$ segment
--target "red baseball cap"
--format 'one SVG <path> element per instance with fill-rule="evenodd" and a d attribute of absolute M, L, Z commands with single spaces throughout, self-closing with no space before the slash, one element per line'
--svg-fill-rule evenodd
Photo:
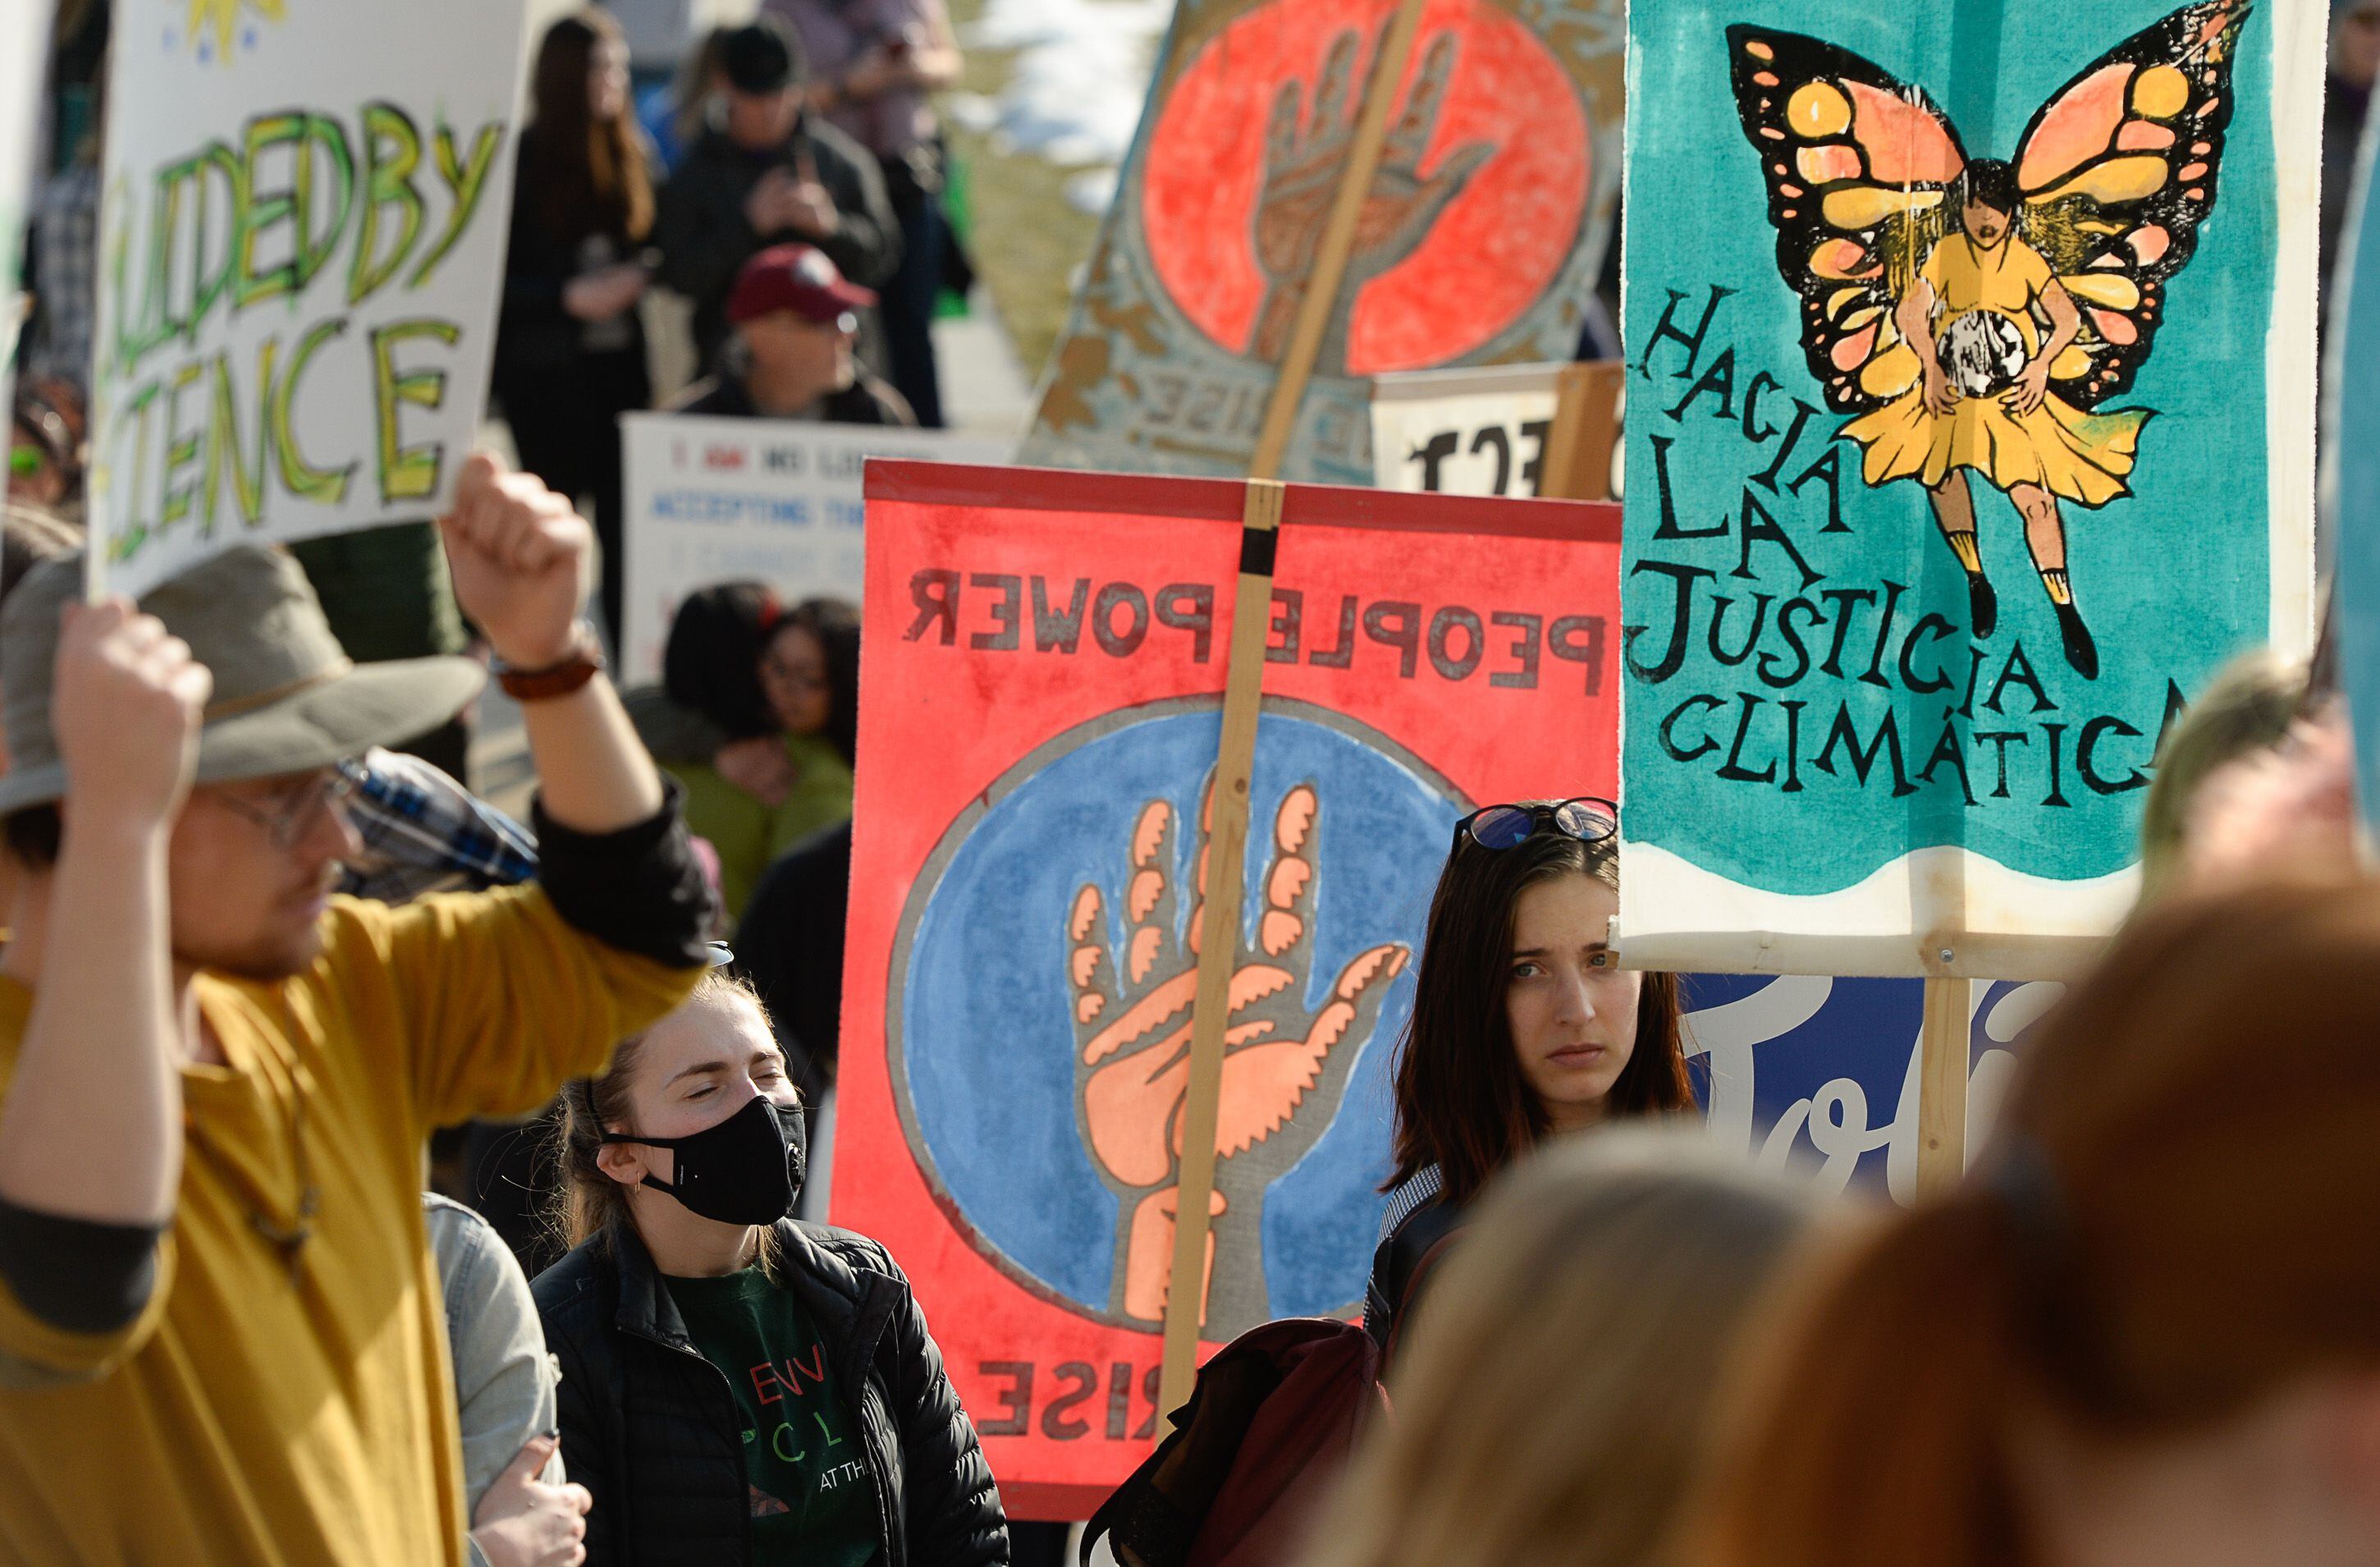
<path fill-rule="evenodd" d="M 831 323 L 843 314 L 873 307 L 879 302 L 876 292 L 847 281 L 823 251 L 805 244 L 785 244 L 763 250 L 744 263 L 728 300 L 727 319 L 735 325 L 781 310 L 791 310 L 816 323 Z"/>

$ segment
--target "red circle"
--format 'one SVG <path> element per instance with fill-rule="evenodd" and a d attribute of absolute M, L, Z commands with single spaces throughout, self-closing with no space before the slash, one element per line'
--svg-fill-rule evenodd
<path fill-rule="evenodd" d="M 1475 142 L 1494 149 L 1415 250 L 1361 289 L 1349 322 L 1347 373 L 1364 375 L 1441 365 L 1475 350 L 1524 315 L 1555 281 L 1572 250 L 1588 194 L 1590 136 L 1577 86 L 1532 30 L 1489 0 L 1429 0 L 1394 106 L 1401 112 L 1433 43 L 1451 33 L 1457 58 L 1417 173 L 1427 182 L 1452 153 Z M 1150 258 L 1171 298 L 1201 331 L 1232 354 L 1248 354 L 1266 290 L 1252 236 L 1272 104 L 1285 80 L 1302 83 L 1301 136 L 1312 136 L 1317 79 L 1334 40 L 1352 30 L 1362 41 L 1354 79 L 1360 93 L 1394 0 L 1267 0 L 1208 38 L 1177 78 L 1152 133 L 1143 182 L 1142 216 Z"/>

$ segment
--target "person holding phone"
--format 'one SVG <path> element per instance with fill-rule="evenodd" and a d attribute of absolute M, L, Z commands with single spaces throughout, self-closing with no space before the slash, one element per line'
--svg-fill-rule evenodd
<path fill-rule="evenodd" d="M 622 455 L 618 416 L 652 401 L 647 346 L 638 309 L 651 276 L 641 252 L 656 221 L 650 154 L 630 102 L 627 45 L 616 21 L 599 8 L 565 16 L 548 30 L 539 52 L 532 90 L 534 118 L 522 136 L 494 384 L 525 468 L 573 501 L 590 499 L 602 556 L 602 604 L 608 629 L 616 640 L 622 626 Z"/>
<path fill-rule="evenodd" d="M 947 156 L 930 95 L 957 82 L 964 63 L 942 0 L 766 0 L 764 8 L 795 30 L 811 64 L 810 107 L 875 156 L 904 241 L 900 264 L 880 286 L 890 379 L 926 428 L 943 426 L 931 325 L 956 243 L 942 208 Z"/>

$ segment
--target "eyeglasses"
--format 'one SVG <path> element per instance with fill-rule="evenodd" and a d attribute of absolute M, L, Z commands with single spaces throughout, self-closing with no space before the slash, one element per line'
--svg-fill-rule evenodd
<path fill-rule="evenodd" d="M 1524 843 L 1547 823 L 1566 836 L 1589 844 L 1609 840 L 1619 832 L 1618 807 L 1607 798 L 1582 796 L 1553 804 L 1503 804 L 1482 808 L 1455 823 L 1453 847 L 1459 849 L 1464 837 L 1481 848 L 1492 851 L 1507 850 Z"/>
<path fill-rule="evenodd" d="M 295 790 L 293 798 L 277 811 L 268 811 L 227 793 L 213 796 L 222 806 L 265 831 L 275 849 L 289 850 L 299 841 L 318 808 L 327 808 L 336 813 L 354 796 L 362 780 L 362 770 L 350 762 L 342 762 L 313 784 Z"/>

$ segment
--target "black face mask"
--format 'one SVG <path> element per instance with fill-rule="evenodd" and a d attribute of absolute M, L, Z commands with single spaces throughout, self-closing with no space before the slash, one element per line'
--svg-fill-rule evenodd
<path fill-rule="evenodd" d="M 806 1126 L 799 1108 L 780 1107 L 765 1097 L 757 1097 L 734 1114 L 702 1132 L 673 1139 L 603 1132 L 601 1141 L 674 1149 L 676 1179 L 673 1184 L 648 1173 L 643 1184 L 672 1197 L 691 1212 L 726 1224 L 771 1225 L 790 1210 L 806 1175 Z"/>

